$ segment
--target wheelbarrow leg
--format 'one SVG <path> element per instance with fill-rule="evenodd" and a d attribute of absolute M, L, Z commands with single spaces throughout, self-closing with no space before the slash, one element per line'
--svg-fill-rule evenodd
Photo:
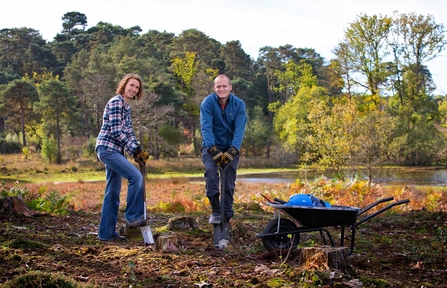
<path fill-rule="evenodd" d="M 325 245 L 327 245 L 327 242 L 325 237 L 324 236 L 323 232 L 325 232 L 329 239 L 330 243 L 333 246 L 331 247 L 335 247 L 335 243 L 331 234 L 329 231 L 323 228 L 320 228 L 319 231 L 321 237 L 322 237 L 324 244 Z"/>
<path fill-rule="evenodd" d="M 387 210 L 388 210 L 395 206 L 405 204 L 411 202 L 407 199 L 403 200 L 402 200 L 392 203 L 376 212 L 365 217 L 361 220 L 353 224 L 350 228 L 352 232 L 351 241 L 351 247 L 349 253 L 348 251 L 348 255 L 351 255 L 354 249 L 355 236 L 356 228 L 363 223 Z M 392 197 L 389 197 L 375 203 L 367 207 L 368 208 L 363 211 L 365 211 L 375 206 L 379 203 L 389 201 L 393 199 Z"/>
<path fill-rule="evenodd" d="M 320 237 L 322 238 L 324 246 L 325 245 L 327 245 L 327 241 L 326 238 L 323 233 L 322 230 L 319 230 Z"/>

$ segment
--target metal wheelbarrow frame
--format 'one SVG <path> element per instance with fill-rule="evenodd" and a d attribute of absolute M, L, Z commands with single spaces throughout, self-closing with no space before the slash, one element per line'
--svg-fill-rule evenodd
<path fill-rule="evenodd" d="M 344 247 L 345 228 L 351 229 L 351 241 L 348 256 L 353 252 L 355 239 L 356 228 L 363 223 L 395 206 L 411 202 L 408 199 L 394 202 L 371 214 L 357 221 L 357 217 L 382 203 L 394 200 L 392 197 L 385 198 L 369 205 L 363 209 L 349 206 L 339 206 L 335 205 L 330 207 L 298 206 L 293 206 L 285 205 L 286 201 L 276 198 L 272 201 L 265 197 L 269 201 L 265 204 L 274 208 L 274 219 L 268 223 L 261 233 L 256 234 L 256 237 L 262 238 L 264 247 L 268 250 L 274 250 L 296 248 L 299 242 L 301 233 L 315 232 L 319 232 L 324 244 L 327 245 L 326 235 L 332 247 L 336 247 L 335 242 L 331 234 L 325 227 L 340 227 L 341 231 L 340 242 L 340 247 Z M 294 220 L 280 217 L 282 212 Z M 299 222 L 302 226 L 298 227 L 295 222 Z"/>

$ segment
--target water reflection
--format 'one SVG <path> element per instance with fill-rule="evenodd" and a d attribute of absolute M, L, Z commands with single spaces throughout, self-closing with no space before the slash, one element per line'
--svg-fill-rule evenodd
<path fill-rule="evenodd" d="M 414 185 L 440 186 L 447 185 L 447 170 L 443 167 L 439 168 L 383 168 L 380 172 L 375 172 L 375 175 L 372 182 L 386 186 L 389 185 Z M 314 171 L 303 171 L 298 171 L 281 172 L 267 173 L 261 173 L 238 175 L 238 181 L 254 183 L 292 183 L 296 179 L 307 180 L 305 179 L 311 180 L 321 176 L 321 173 Z M 356 174 L 361 176 L 363 179 L 367 180 L 366 171 L 360 171 Z M 325 175 L 326 177 L 335 178 L 335 173 L 328 171 Z"/>

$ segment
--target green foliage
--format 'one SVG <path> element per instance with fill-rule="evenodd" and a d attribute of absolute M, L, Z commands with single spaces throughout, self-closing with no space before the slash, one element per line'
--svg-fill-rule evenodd
<path fill-rule="evenodd" d="M 184 141 L 182 133 L 177 129 L 170 125 L 163 125 L 158 132 L 159 136 L 162 138 L 161 141 L 165 142 L 165 145 L 161 145 L 159 151 L 160 149 L 160 154 L 164 156 L 165 157 L 177 157 L 179 152 L 179 145 Z"/>
<path fill-rule="evenodd" d="M 345 40 L 348 45 L 347 58 L 352 65 L 353 71 L 360 73 L 362 77 L 361 81 L 362 86 L 367 88 L 372 96 L 379 93 L 381 88 L 385 83 L 390 73 L 385 62 L 385 57 L 389 54 L 389 50 L 385 48 L 386 46 L 386 40 L 391 30 L 392 18 L 390 17 L 378 15 L 369 16 L 361 14 L 356 21 L 352 22 L 346 30 L 345 35 Z"/>
<path fill-rule="evenodd" d="M 5 182 L 3 182 L 0 187 L 0 196 L 5 197 L 19 196 L 23 199 L 28 207 L 33 210 L 43 211 L 53 213 L 62 214 L 66 214 L 67 210 L 67 206 L 69 205 L 68 196 L 61 196 L 59 191 L 53 191 L 49 192 L 43 199 L 41 195 L 45 193 L 45 188 L 41 187 L 37 193 L 33 193 L 32 191 L 25 187 L 19 187 L 19 184 L 17 183 L 11 188 L 7 186 Z"/>
<path fill-rule="evenodd" d="M 24 159 L 28 159 L 28 158 L 31 154 L 32 153 L 30 148 L 28 147 L 23 147 L 22 150 L 23 157 Z"/>
<path fill-rule="evenodd" d="M 394 131 L 393 136 L 390 140 L 390 145 L 388 157 L 398 163 L 403 163 L 407 165 L 426 165 L 434 162 L 447 145 L 445 136 L 429 121 L 422 119 L 413 121 L 416 123 L 408 123 L 403 117 L 399 117 L 397 124 L 398 125 Z"/>
<path fill-rule="evenodd" d="M 245 139 L 244 137 L 243 147 L 247 152 L 248 155 L 259 156 L 263 156 L 265 153 L 264 149 L 268 140 L 271 135 L 271 125 L 266 124 L 266 117 L 263 112 L 261 106 L 256 106 L 251 109 L 247 109 L 247 112 L 249 119 L 245 133 Z"/>
<path fill-rule="evenodd" d="M 129 287 L 133 287 L 138 281 L 135 271 L 136 270 L 136 266 L 134 262 L 133 261 L 129 261 L 127 266 L 121 268 L 121 274 L 125 275 L 129 278 L 127 279 Z"/>
<path fill-rule="evenodd" d="M 44 210 L 45 200 L 44 200 L 41 198 L 37 198 L 35 199 L 31 199 L 31 200 L 27 202 L 27 206 L 32 210 L 42 211 Z"/>
<path fill-rule="evenodd" d="M 303 146 L 303 140 L 309 132 L 304 125 L 308 122 L 308 116 L 311 100 L 317 101 L 325 97 L 326 91 L 323 87 L 313 86 L 312 88 L 304 87 L 299 90 L 298 93 L 287 102 L 276 110 L 276 116 L 274 120 L 274 128 L 283 142 L 283 145 L 292 151 L 299 151 Z"/>
<path fill-rule="evenodd" d="M 153 211 L 157 212 L 176 213 L 182 213 L 186 211 L 186 209 L 182 202 L 181 201 L 177 201 L 167 202 L 160 201 L 157 206 L 152 208 Z"/>
<path fill-rule="evenodd" d="M 181 131 L 170 125 L 163 125 L 159 130 L 159 135 L 165 139 L 168 144 L 176 146 L 181 144 L 183 141 L 183 136 L 181 132 Z"/>
<path fill-rule="evenodd" d="M 96 156 L 95 148 L 96 144 L 96 137 L 92 136 L 91 135 L 88 139 L 87 143 L 84 144 L 82 148 L 83 154 L 83 156 L 87 157 L 91 157 Z"/>
<path fill-rule="evenodd" d="M 19 79 L 21 80 L 15 80 L 9 83 L 6 88 L 3 92 L 5 99 L 4 108 L 9 110 L 8 116 L 5 120 L 6 124 L 15 130 L 21 131 L 22 135 L 23 143 L 20 143 L 24 146 L 27 146 L 25 134 L 25 123 L 32 120 L 34 115 L 33 110 L 33 103 L 39 100 L 38 99 L 36 88 L 33 82 L 29 80 Z"/>
<path fill-rule="evenodd" d="M 42 146 L 41 154 L 43 158 L 44 159 L 50 163 L 53 163 L 54 161 L 57 157 L 57 153 L 58 153 L 56 140 L 52 137 L 48 137 L 50 138 L 44 138 Z"/>
<path fill-rule="evenodd" d="M 297 48 L 287 44 L 279 47 L 262 47 L 256 62 L 246 54 L 238 40 L 222 44 L 195 29 L 184 30 L 180 35 L 152 30 L 142 34 L 139 26 L 124 28 L 118 25 L 102 22 L 86 30 L 87 22 L 85 14 L 77 12 L 68 12 L 62 16 L 62 31 L 55 36 L 52 42 L 46 42 L 36 30 L 27 28 L 3 29 L 0 33 L 0 83 L 6 83 L 0 89 L 0 118 L 4 118 L 7 128 L 14 132 L 21 131 L 23 147 L 34 145 L 38 152 L 46 138 L 55 138 L 57 153 L 45 143 L 44 157 L 47 161 L 61 163 L 61 156 L 70 154 L 72 160 L 78 158 L 74 151 L 60 151 L 62 140 L 72 136 L 96 135 L 101 124 L 102 108 L 115 92 L 117 82 L 129 70 L 144 77 L 146 93 L 141 103 L 136 103 L 134 126 L 139 138 L 147 139 L 146 146 L 155 157 L 177 155 L 180 144 L 194 145 L 194 155 L 198 156 L 200 140 L 197 117 L 200 100 L 212 90 L 210 85 L 217 74 L 226 73 L 232 78 L 233 92 L 244 100 L 251 111 L 243 146 L 247 154 L 257 156 L 267 155 L 277 159 L 289 152 L 284 158 L 339 169 L 343 178 L 342 166 L 350 165 L 380 166 L 385 160 L 394 164 L 445 164 L 445 137 L 434 129 L 445 124 L 446 104 L 431 97 L 435 86 L 426 63 L 435 58 L 445 49 L 445 28 L 430 15 L 394 13 L 392 17 L 360 14 L 344 31 L 344 38 L 335 50 L 336 58 L 328 65 L 313 48 Z M 311 113 L 310 100 L 321 100 L 328 95 L 332 97 L 325 106 L 327 121 L 314 119 L 311 124 L 322 123 L 324 128 L 308 126 Z M 336 104 L 349 106 L 347 110 L 354 111 L 344 100 L 356 98 L 356 115 L 351 119 L 344 118 L 338 121 L 336 117 L 349 116 Z M 0 153 L 20 152 L 20 145 L 0 141 Z M 166 123 L 182 128 L 186 136 L 180 143 L 180 137 L 165 127 Z M 95 156 L 90 138 L 83 150 L 85 157 Z M 356 91 L 366 91 L 364 95 L 355 96 Z M 358 130 L 347 129 L 349 124 Z M 36 88 L 40 99 L 36 99 Z M 28 155 L 23 149 L 24 158 Z"/>
<path fill-rule="evenodd" d="M 351 165 L 350 161 L 355 152 L 356 147 L 355 140 L 358 135 L 356 129 L 357 112 L 355 107 L 352 103 L 334 104 L 330 103 L 329 99 L 315 99 L 310 102 L 308 118 L 308 123 L 303 124 L 303 130 L 307 132 L 303 137 L 302 141 L 305 148 L 303 158 L 308 163 L 316 163 L 322 171 L 327 168 L 333 168 L 343 180 L 345 176 L 344 170 Z"/>
<path fill-rule="evenodd" d="M 194 93 L 193 84 L 193 78 L 196 74 L 198 70 L 198 63 L 196 60 L 196 52 L 186 52 L 184 58 L 176 57 L 172 60 L 172 67 L 174 74 L 177 78 L 178 84 L 179 89 L 183 91 L 188 97 L 192 97 Z"/>
<path fill-rule="evenodd" d="M 0 187 L 0 192 L 2 197 L 6 197 L 19 196 L 23 198 L 26 202 L 28 198 L 29 199 L 32 193 L 28 188 L 24 187 L 19 187 L 18 183 L 14 186 L 10 188 L 11 187 L 6 186 L 6 183 L 4 182 L 3 181 Z"/>
<path fill-rule="evenodd" d="M 44 134 L 43 129 L 42 130 L 43 125 L 42 123 L 32 122 L 34 123 L 30 123 L 26 124 L 26 130 L 28 141 L 28 146 L 34 146 L 37 152 L 41 150 L 41 146 L 44 138 Z"/>
<path fill-rule="evenodd" d="M 323 275 L 328 272 L 320 271 L 302 270 L 298 276 L 300 285 L 300 287 L 307 287 L 305 288 L 314 287 L 321 287 L 321 285 L 325 282 L 321 280 L 327 278 L 327 275 Z"/>
<path fill-rule="evenodd" d="M 64 131 L 68 134 L 71 132 L 75 132 L 78 125 L 76 110 L 76 100 L 73 94 L 69 90 L 67 85 L 56 77 L 44 81 L 38 86 L 39 102 L 35 103 L 35 110 L 42 114 L 43 128 L 46 135 L 50 135 L 54 137 L 56 141 L 56 163 L 60 165 L 62 160 L 61 157 L 60 144 Z"/>
<path fill-rule="evenodd" d="M 8 154 L 17 153 L 21 151 L 21 144 L 18 142 L 14 142 L 3 139 L 0 138 L 0 154 Z"/>
<path fill-rule="evenodd" d="M 11 142 L 20 143 L 19 139 L 17 135 L 18 134 L 14 134 L 8 133 L 5 138 L 5 139 L 7 142 Z"/>
<path fill-rule="evenodd" d="M 287 61 L 289 62 L 282 64 L 286 71 L 276 70 L 275 74 L 280 84 L 278 88 L 274 88 L 275 91 L 292 91 L 293 96 L 300 88 L 305 87 L 310 88 L 317 85 L 317 76 L 313 73 L 311 65 L 302 60 L 298 64 L 292 60 Z"/>
<path fill-rule="evenodd" d="M 44 199 L 44 203 L 41 207 L 41 210 L 48 212 L 60 214 L 66 214 L 67 210 L 68 202 L 68 197 L 66 196 L 61 196 L 59 192 L 57 191 L 51 191 Z"/>

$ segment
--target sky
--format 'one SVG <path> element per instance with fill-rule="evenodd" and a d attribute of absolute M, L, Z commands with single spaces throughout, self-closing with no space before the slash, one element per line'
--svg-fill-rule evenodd
<path fill-rule="evenodd" d="M 372 15 L 392 16 L 394 11 L 401 13 L 409 13 L 414 12 L 425 16 L 432 15 L 437 23 L 442 24 L 447 28 L 447 0 L 441 0 L 237 0 L 216 1 L 212 0 L 133 0 L 129 1 L 107 0 L 14 0 L 1 3 L 0 29 L 28 27 L 40 31 L 43 38 L 50 41 L 62 30 L 62 18 L 65 13 L 74 11 L 86 14 L 88 23 L 87 29 L 101 21 L 127 28 L 139 25 L 145 34 L 150 30 L 166 31 L 178 35 L 189 29 L 196 29 L 223 44 L 229 41 L 239 40 L 245 52 L 253 59 L 257 59 L 260 48 L 266 46 L 277 47 L 288 44 L 298 48 L 312 48 L 327 60 L 334 59 L 333 50 L 343 38 L 344 32 L 360 14 Z M 437 93 L 447 94 L 447 51 L 443 51 L 438 58 L 426 63 L 438 88 Z"/>

